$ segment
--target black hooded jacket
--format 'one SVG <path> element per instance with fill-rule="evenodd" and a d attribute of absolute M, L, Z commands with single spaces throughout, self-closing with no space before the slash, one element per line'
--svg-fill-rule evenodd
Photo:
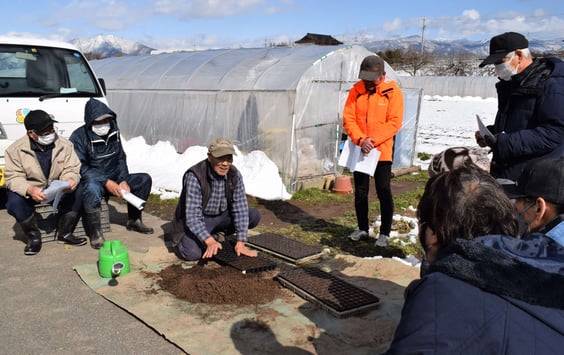
<path fill-rule="evenodd" d="M 119 183 L 125 180 L 129 174 L 128 168 L 126 162 L 126 155 L 123 149 L 120 139 L 120 133 L 117 125 L 116 114 L 104 103 L 95 99 L 91 99 L 85 104 L 84 125 L 76 129 L 70 136 L 70 140 L 74 145 L 75 150 L 81 163 L 81 175 L 85 181 L 96 181 L 104 185 L 108 179 Z M 101 137 L 92 132 L 92 122 L 97 118 L 105 114 L 111 115 L 110 123 L 111 127 L 107 136 Z"/>

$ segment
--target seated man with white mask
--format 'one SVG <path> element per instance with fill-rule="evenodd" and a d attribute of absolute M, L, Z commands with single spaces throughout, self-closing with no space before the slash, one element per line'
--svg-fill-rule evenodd
<path fill-rule="evenodd" d="M 23 253 L 27 255 L 35 255 L 41 250 L 42 244 L 41 232 L 36 221 L 35 210 L 36 204 L 48 202 L 45 190 L 56 180 L 65 181 L 69 185 L 58 206 L 58 216 L 57 239 L 63 243 L 75 245 L 86 245 L 86 239 L 76 237 L 72 234 L 79 218 L 80 204 L 80 198 L 75 198 L 75 195 L 81 196 L 76 187 L 80 180 L 80 162 L 74 151 L 71 143 L 64 138 L 57 135 L 53 124 L 57 122 L 47 112 L 40 110 L 32 110 L 26 116 L 24 122 L 27 133 L 8 147 L 5 152 L 5 170 L 7 193 L 6 207 L 9 214 L 14 216 L 27 238 L 27 243 Z"/>
<path fill-rule="evenodd" d="M 82 183 L 84 187 L 82 196 L 89 234 L 91 246 L 96 249 L 100 248 L 104 242 L 104 238 L 101 226 L 100 207 L 102 200 L 110 195 L 122 197 L 123 192 L 131 193 L 144 200 L 148 198 L 151 190 L 152 182 L 150 175 L 143 173 L 129 173 L 125 152 L 121 144 L 120 135 L 116 119 L 117 115 L 104 103 L 95 99 L 90 99 L 85 105 L 85 124 L 74 131 L 70 138 L 81 164 Z M 146 234 L 151 234 L 155 231 L 143 223 L 141 217 L 141 211 L 136 207 L 128 203 L 127 207 L 128 213 L 127 229 Z"/>

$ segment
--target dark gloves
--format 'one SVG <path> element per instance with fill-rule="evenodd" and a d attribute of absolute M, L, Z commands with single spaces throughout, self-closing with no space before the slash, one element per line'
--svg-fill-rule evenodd
<path fill-rule="evenodd" d="M 493 149 L 496 147 L 497 141 L 497 137 L 498 136 L 486 134 L 488 135 L 485 135 L 484 139 L 487 146 Z"/>

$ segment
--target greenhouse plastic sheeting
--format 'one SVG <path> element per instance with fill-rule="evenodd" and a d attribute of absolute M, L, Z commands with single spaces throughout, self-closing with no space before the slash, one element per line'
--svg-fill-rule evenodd
<path fill-rule="evenodd" d="M 95 72 L 106 81 L 109 103 L 118 116 L 118 122 L 122 133 L 127 139 L 141 135 L 149 145 L 162 141 L 170 141 L 180 153 L 193 145 L 207 146 L 214 138 L 223 137 L 235 140 L 239 149 L 244 153 L 260 149 L 275 163 L 286 186 L 292 191 L 297 181 L 338 172 L 337 163 L 342 130 L 342 112 L 349 88 L 357 81 L 360 64 L 364 57 L 374 54 L 361 46 L 308 46 L 217 50 L 165 53 L 145 56 L 129 56 L 92 61 Z M 402 165 L 410 166 L 414 160 L 414 151 L 420 90 L 406 96 L 405 132 L 400 133 L 396 153 Z M 392 68 L 386 64 L 387 77 L 399 81 Z"/>

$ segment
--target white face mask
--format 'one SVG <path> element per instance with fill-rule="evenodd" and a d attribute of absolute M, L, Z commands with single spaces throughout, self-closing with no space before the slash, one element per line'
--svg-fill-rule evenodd
<path fill-rule="evenodd" d="M 56 137 L 56 133 L 54 132 L 49 134 L 41 136 L 38 136 L 38 138 L 37 142 L 42 145 L 46 146 L 51 144 L 55 141 Z"/>
<path fill-rule="evenodd" d="M 107 123 L 96 125 L 92 125 L 92 130 L 95 134 L 99 136 L 103 136 L 107 135 L 110 129 L 110 124 L 109 122 Z"/>
<path fill-rule="evenodd" d="M 514 57 L 515 53 L 516 52 L 513 52 L 509 60 L 497 65 L 495 65 L 495 70 L 498 77 L 502 80 L 506 81 L 510 81 L 512 76 L 516 74 L 517 74 L 518 68 L 518 64 L 513 71 L 510 67 L 510 64 Z"/>

